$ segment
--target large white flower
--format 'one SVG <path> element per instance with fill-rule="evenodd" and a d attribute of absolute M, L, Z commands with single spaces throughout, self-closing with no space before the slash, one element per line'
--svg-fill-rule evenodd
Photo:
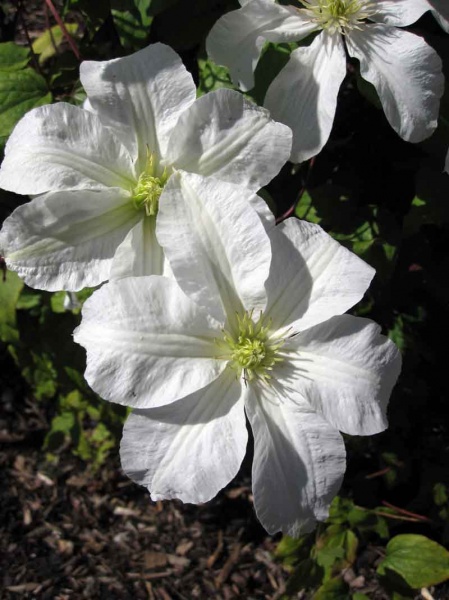
<path fill-rule="evenodd" d="M 236 186 L 191 174 L 175 174 L 166 186 L 156 231 L 176 280 L 156 276 L 124 279 L 106 284 L 84 304 L 82 322 L 74 338 L 87 349 L 86 381 L 104 398 L 136 408 L 126 423 L 121 448 L 122 467 L 132 479 L 149 488 L 153 499 L 175 498 L 196 503 L 209 500 L 236 475 L 245 454 L 247 441 L 246 413 L 254 435 L 253 490 L 257 515 L 270 534 L 280 530 L 293 535 L 313 529 L 316 520 L 326 518 L 331 500 L 338 490 L 345 470 L 345 447 L 338 431 L 366 436 L 386 428 L 385 408 L 400 368 L 400 357 L 393 343 L 379 334 L 379 326 L 368 320 L 342 314 L 363 296 L 374 270 L 326 234 L 319 226 L 292 219 L 275 228 L 272 217 L 258 198 Z"/>
<path fill-rule="evenodd" d="M 291 133 L 286 126 L 272 121 L 267 111 L 244 100 L 241 94 L 230 90 L 220 90 L 195 100 L 196 90 L 193 80 L 174 51 L 161 44 L 156 44 L 127 57 L 104 62 L 84 62 L 81 66 L 81 80 L 88 95 L 88 111 L 64 103 L 32 109 L 17 125 L 8 141 L 0 174 L 0 187 L 21 194 L 40 195 L 29 203 L 17 209 L 6 221 L 0 236 L 0 252 L 5 256 L 8 267 L 15 270 L 33 287 L 50 290 L 76 290 L 86 286 L 94 286 L 112 277 L 162 273 L 164 260 L 154 232 L 159 199 L 164 196 L 164 186 L 174 170 L 184 170 L 235 182 L 256 190 L 270 181 L 289 157 L 291 146 Z"/>
<path fill-rule="evenodd" d="M 346 73 L 346 53 L 359 60 L 361 76 L 375 86 L 388 121 L 401 137 L 412 142 L 418 142 L 429 136 L 437 126 L 439 100 L 443 92 L 444 81 L 441 60 L 434 50 L 420 37 L 396 27 L 410 25 L 431 7 L 426 0 L 299 0 L 291 6 L 276 5 L 275 0 L 241 0 L 242 7 L 221 17 L 210 32 L 207 42 L 208 53 L 218 63 L 228 66 L 233 80 L 246 91 L 254 85 L 253 72 L 265 41 L 280 42 L 299 41 L 312 32 L 320 32 L 310 45 L 293 51 L 287 64 L 273 81 L 267 92 L 264 104 L 276 119 L 287 124 L 293 129 L 294 139 L 291 160 L 300 162 L 318 153 L 329 137 L 335 113 L 338 91 Z"/>

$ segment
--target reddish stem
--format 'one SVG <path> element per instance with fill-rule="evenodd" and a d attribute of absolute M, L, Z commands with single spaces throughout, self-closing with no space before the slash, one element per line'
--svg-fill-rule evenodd
<path fill-rule="evenodd" d="M 431 521 L 428 517 L 414 513 L 402 508 L 395 506 L 390 503 L 386 501 L 382 501 L 383 505 L 396 511 L 401 514 L 403 514 L 414 518 L 423 521 Z"/>
<path fill-rule="evenodd" d="M 50 10 L 54 18 L 59 26 L 78 61 L 81 61 L 81 55 L 77 46 L 71 35 L 68 32 L 66 27 L 55 7 L 52 0 L 45 0 L 46 4 Z"/>

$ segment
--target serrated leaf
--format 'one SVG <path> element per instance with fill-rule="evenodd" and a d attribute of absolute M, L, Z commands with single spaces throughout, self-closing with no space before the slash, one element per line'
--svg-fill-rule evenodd
<path fill-rule="evenodd" d="M 55 25 L 43 33 L 33 42 L 32 46 L 33 52 L 39 56 L 39 64 L 43 64 L 45 61 L 54 56 L 58 48 L 65 38 L 63 31 L 59 25 Z M 66 23 L 65 26 L 69 34 L 72 35 L 76 34 L 78 27 L 78 23 Z"/>
<path fill-rule="evenodd" d="M 386 548 L 386 557 L 379 566 L 377 571 L 379 575 L 386 575 L 389 569 L 400 576 L 411 588 L 416 589 L 438 584 L 449 579 L 449 553 L 444 547 L 422 535 L 412 534 L 402 534 L 395 537 L 389 542 Z"/>
<path fill-rule="evenodd" d="M 47 88 L 45 80 L 31 68 L 27 68 L 19 71 L 0 71 L 0 136 L 8 136 L 16 124 L 23 115 L 31 109 L 51 102 L 52 98 Z"/>
<path fill-rule="evenodd" d="M 0 43 L 0 71 L 14 71 L 23 69 L 29 63 L 29 52 L 28 48 L 16 44 L 12 42 L 7 42 L 3 43 Z"/>

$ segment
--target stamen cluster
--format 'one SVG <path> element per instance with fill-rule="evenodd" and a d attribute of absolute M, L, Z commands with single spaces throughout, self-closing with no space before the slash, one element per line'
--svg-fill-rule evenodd
<path fill-rule="evenodd" d="M 235 334 L 223 329 L 223 338 L 215 341 L 219 346 L 226 349 L 226 354 L 221 357 L 228 360 L 231 367 L 237 371 L 239 378 L 242 374 L 245 380 L 250 382 L 257 378 L 267 383 L 271 378 L 270 372 L 275 364 L 283 360 L 278 351 L 284 343 L 285 339 L 270 335 L 271 323 L 269 318 L 265 324 L 262 312 L 256 324 L 253 320 L 253 311 L 246 312 L 242 315 L 236 314 L 237 324 Z"/>
<path fill-rule="evenodd" d="M 306 8 L 300 10 L 305 13 L 310 20 L 316 23 L 319 28 L 326 30 L 332 33 L 338 32 L 344 34 L 346 30 L 355 29 L 361 29 L 360 24 L 366 19 L 373 15 L 375 11 L 374 3 L 367 0 L 299 0 Z"/>
<path fill-rule="evenodd" d="M 139 178 L 136 186 L 132 192 L 132 200 L 135 207 L 139 210 L 144 207 L 147 216 L 152 217 L 157 215 L 159 204 L 159 199 L 162 193 L 164 187 L 169 177 L 166 166 L 160 175 L 156 175 L 157 171 L 154 154 L 148 152 L 146 168 Z"/>

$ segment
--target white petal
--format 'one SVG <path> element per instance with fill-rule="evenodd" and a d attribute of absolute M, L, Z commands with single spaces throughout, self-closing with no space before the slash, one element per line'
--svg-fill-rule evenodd
<path fill-rule="evenodd" d="M 332 316 L 342 314 L 357 303 L 362 298 L 374 275 L 374 269 L 354 254 L 334 240 L 317 225 L 291 218 L 270 231 L 273 258 L 269 277 L 266 283 L 268 300 L 267 313 L 272 319 L 274 329 L 289 326 L 294 332 L 301 331 L 326 320 Z"/>
<path fill-rule="evenodd" d="M 168 46 L 159 43 L 150 46 L 129 56 L 102 62 L 87 61 L 82 63 L 80 69 L 81 82 L 86 90 L 91 104 L 103 122 L 113 128 L 121 138 L 125 140 L 135 159 L 139 156 L 141 161 L 145 162 L 147 149 L 158 156 L 165 155 L 169 137 L 180 115 L 194 102 L 196 95 L 195 85 L 191 76 L 182 63 L 178 55 Z"/>
<path fill-rule="evenodd" d="M 406 31 L 381 25 L 366 25 L 363 31 L 354 30 L 345 38 L 349 54 L 359 59 L 361 76 L 374 85 L 377 91 L 386 116 L 390 124 L 403 139 L 416 143 L 430 136 L 437 125 L 440 99 L 444 89 L 444 80 L 441 60 L 436 52 L 420 37 Z"/>
<path fill-rule="evenodd" d="M 291 148 L 291 131 L 282 124 L 274 122 L 267 111 L 244 99 L 241 94 L 232 90 L 221 89 L 205 95 L 200 98 L 181 116 L 170 140 L 167 161 L 177 168 L 207 176 L 211 175 L 220 179 L 245 186 L 256 191 L 269 182 L 279 171 L 288 159 Z"/>
<path fill-rule="evenodd" d="M 430 9 L 428 0 L 376 0 L 376 12 L 370 19 L 373 21 L 383 23 L 392 26 L 406 26 L 415 23 L 424 13 Z"/>
<path fill-rule="evenodd" d="M 0 187 L 21 194 L 38 194 L 50 191 L 60 191 L 68 189 L 101 189 L 105 187 L 119 187 L 130 190 L 135 184 L 131 157 L 115 136 L 103 126 L 95 114 L 65 103 L 39 107 L 29 112 L 17 124 L 6 145 L 5 156 L 0 173 Z"/>
<path fill-rule="evenodd" d="M 292 162 L 301 162 L 319 153 L 330 135 L 336 108 L 338 91 L 346 73 L 346 57 L 340 35 L 332 36 L 323 31 L 309 47 L 301 47 L 291 53 L 289 61 L 273 81 L 268 89 L 263 106 L 269 109 L 274 119 L 286 124 L 293 130 L 293 144 L 291 158 Z"/>
<path fill-rule="evenodd" d="M 260 56 L 265 41 L 280 42 L 287 42 L 298 41 L 317 28 L 314 24 L 307 20 L 292 6 L 283 6 L 276 4 L 271 0 L 254 0 L 246 3 L 243 8 L 227 13 L 218 20 L 212 28 L 206 41 L 206 48 L 210 57 L 217 63 L 228 67 L 233 81 L 245 91 L 251 89 L 254 85 L 253 73 Z"/>
<path fill-rule="evenodd" d="M 64 290 L 78 290 L 84 287 L 93 287 L 108 279 L 113 257 L 117 248 L 140 217 L 132 205 L 128 196 L 120 189 L 107 189 L 100 191 L 70 191 L 50 193 L 36 198 L 30 202 L 17 208 L 5 222 L 0 234 L 0 248 L 7 261 L 8 267 L 14 270 L 32 287 L 51 291 Z"/>
<path fill-rule="evenodd" d="M 253 489 L 255 509 L 258 518 L 269 533 L 273 534 L 279 531 L 294 537 L 313 530 L 317 520 L 324 520 L 328 515 L 330 503 L 339 490 L 345 470 L 345 448 L 340 434 L 321 417 L 312 411 L 304 404 L 294 404 L 287 398 L 278 398 L 272 393 L 270 398 L 267 391 L 264 397 L 250 397 L 246 405 L 247 414 L 254 434 Z"/>
<path fill-rule="evenodd" d="M 118 248 L 115 254 L 109 279 L 114 280 L 132 276 L 159 275 L 164 275 L 165 256 L 163 251 L 157 240 L 155 232 L 156 224 L 156 219 L 153 217 L 143 217 L 129 232 L 127 236 Z"/>
<path fill-rule="evenodd" d="M 401 358 L 398 350 L 392 341 L 380 334 L 380 327 L 372 321 L 342 314 L 301 333 L 290 340 L 283 349 L 295 348 L 295 357 L 288 360 L 293 368 L 289 384 L 292 397 L 306 398 L 312 407 L 321 413 L 332 426 L 350 435 L 371 435 L 384 430 L 387 426 L 386 409 L 392 389 L 396 382 L 401 368 Z"/>
<path fill-rule="evenodd" d="M 446 20 L 449 20 L 449 3 L 445 0 L 428 0 L 430 7 L 442 17 Z"/>
<path fill-rule="evenodd" d="M 217 347 L 213 339 L 221 334 L 220 325 L 201 310 L 183 294 L 174 281 L 163 277 L 152 276 L 148 277 L 127 278 L 107 283 L 84 303 L 82 324 L 75 330 L 74 340 L 87 349 L 87 365 L 85 377 L 90 386 L 105 399 L 137 408 L 150 408 L 167 404 L 184 397 L 214 381 L 224 368 L 226 363 L 215 359 Z"/>
<path fill-rule="evenodd" d="M 249 203 L 253 193 L 241 187 L 217 180 L 179 171 L 171 177 L 164 191 L 157 220 L 157 236 L 169 262 L 177 282 L 187 295 L 215 318 L 222 319 L 244 309 L 257 311 L 264 310 L 266 303 L 264 283 L 268 276 L 271 259 L 271 248 L 269 238 L 259 216 Z"/>
<path fill-rule="evenodd" d="M 449 13 L 447 17 L 443 17 L 442 14 L 441 14 L 436 11 L 432 11 L 432 13 L 435 18 L 443 30 L 447 33 L 449 33 Z"/>
<path fill-rule="evenodd" d="M 243 402 L 240 398 L 241 386 L 232 370 L 226 370 L 218 379 L 205 388 L 168 406 L 144 411 L 137 411 L 130 415 L 125 425 L 120 449 L 122 466 L 127 475 L 138 483 L 147 487 L 153 500 L 178 498 L 184 502 L 199 503 L 210 501 L 237 473 L 246 452 L 247 434 Z"/>

